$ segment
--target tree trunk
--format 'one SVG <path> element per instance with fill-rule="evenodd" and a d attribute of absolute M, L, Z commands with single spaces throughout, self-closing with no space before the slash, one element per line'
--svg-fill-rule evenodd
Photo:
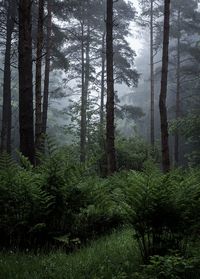
<path fill-rule="evenodd" d="M 18 46 L 19 58 L 18 56 L 19 62 L 19 114 L 20 136 L 20 150 L 24 156 L 26 156 L 34 164 L 34 132 L 33 109 L 33 100 L 32 67 L 32 16 L 31 12 L 32 2 L 31 0 L 19 0 L 19 42 Z"/>
<path fill-rule="evenodd" d="M 101 138 L 103 134 L 104 118 L 104 104 L 105 84 L 105 57 L 105 37 L 106 33 L 104 31 L 102 38 L 102 59 L 101 57 L 102 63 L 100 64 L 102 64 L 101 81 L 101 95 L 100 112 L 100 136 Z"/>
<path fill-rule="evenodd" d="M 41 144 L 42 124 L 42 96 L 41 92 L 42 74 L 42 62 L 43 42 L 43 37 L 44 13 L 44 0 L 39 0 L 38 9 L 38 17 L 37 38 L 37 43 L 36 64 L 36 71 L 35 84 L 36 82 L 35 89 L 35 148 L 39 150 Z"/>
<path fill-rule="evenodd" d="M 6 48 L 5 52 L 4 69 L 3 93 L 3 105 L 2 122 L 1 143 L 1 151 L 6 151 L 7 153 L 11 153 L 11 135 L 12 117 L 11 96 L 11 56 L 12 38 L 12 34 L 14 30 L 14 20 L 16 8 L 11 2 L 11 0 L 8 0 L 7 20 L 6 25 Z"/>
<path fill-rule="evenodd" d="M 169 138 L 168 131 L 167 109 L 166 104 L 167 91 L 168 75 L 169 46 L 169 42 L 170 20 L 170 0 L 165 0 L 164 11 L 164 21 L 163 42 L 163 46 L 162 65 L 161 86 L 160 96 L 159 103 L 160 114 L 161 126 L 161 135 L 162 157 L 162 163 L 163 171 L 167 173 L 170 169 L 169 145 L 168 138 Z"/>
<path fill-rule="evenodd" d="M 176 101 L 176 121 L 180 116 L 180 9 L 178 12 L 178 17 L 177 21 L 178 27 L 177 47 L 177 71 L 176 76 L 177 80 Z M 179 133 L 180 132 L 176 131 L 175 138 L 175 148 L 174 153 L 175 163 L 177 167 L 179 163 Z"/>
<path fill-rule="evenodd" d="M 86 116 L 87 100 L 85 92 L 85 61 L 84 54 L 85 56 L 84 41 L 84 24 L 82 21 L 81 26 L 81 56 L 82 70 L 81 68 L 82 74 L 81 81 L 82 85 L 81 102 L 81 118 L 80 137 L 80 161 L 84 163 L 86 159 L 86 120 Z"/>
<path fill-rule="evenodd" d="M 151 0 L 151 11 L 150 28 L 150 73 L 151 79 L 150 77 L 151 83 L 151 91 L 150 95 L 151 101 L 151 114 L 150 127 L 150 131 L 151 145 L 154 146 L 155 142 L 155 132 L 154 110 L 154 59 L 153 46 L 154 40 L 153 35 L 154 37 L 153 26 L 153 6 L 154 0 Z"/>
<path fill-rule="evenodd" d="M 46 47 L 45 66 L 45 70 L 44 85 L 43 100 L 43 104 L 42 123 L 42 134 L 46 135 L 47 125 L 47 119 L 48 109 L 49 91 L 49 85 L 50 67 L 51 48 L 51 41 L 52 23 L 52 5 L 51 0 L 48 0 L 47 3 L 47 8 L 48 12 L 47 19 L 47 28 Z"/>
<path fill-rule="evenodd" d="M 90 146 L 90 132 L 89 127 L 90 123 L 90 116 L 87 117 L 87 111 L 88 103 L 89 91 L 90 73 L 90 28 L 89 21 L 88 19 L 87 30 L 87 34 L 86 49 L 86 53 L 85 70 L 85 90 L 86 108 L 85 106 L 86 112 L 85 111 L 86 117 L 86 132 L 87 136 L 85 140 L 86 145 Z"/>
<path fill-rule="evenodd" d="M 115 144 L 115 134 L 114 113 L 114 87 L 113 66 L 113 0 L 107 0 L 107 10 L 106 29 L 107 33 L 106 40 L 106 55 L 107 65 L 106 63 L 107 71 L 107 97 L 106 112 L 107 110 L 106 119 L 106 138 L 107 158 L 107 174 L 109 175 L 113 174 L 116 170 L 116 165 Z"/>
<path fill-rule="evenodd" d="M 106 30 L 106 26 L 104 26 L 104 30 L 102 36 L 102 51 L 101 56 L 102 54 L 101 61 L 101 65 L 102 69 L 101 74 L 101 94 L 100 111 L 100 140 L 102 141 L 104 137 L 104 104 L 105 86 L 105 70 L 106 52 L 105 48 Z M 106 1 L 104 0 L 102 2 L 102 7 L 104 11 L 103 17 L 103 21 L 106 22 Z"/>

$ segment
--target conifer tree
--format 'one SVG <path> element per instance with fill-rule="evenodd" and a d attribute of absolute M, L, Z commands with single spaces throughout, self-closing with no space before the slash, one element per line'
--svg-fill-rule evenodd
<path fill-rule="evenodd" d="M 167 93 L 168 77 L 168 73 L 169 51 L 169 46 L 170 24 L 170 0 L 165 0 L 164 5 L 164 18 L 163 39 L 163 43 L 162 62 L 162 66 L 161 83 L 161 87 L 159 103 L 160 114 L 161 124 L 161 137 L 162 159 L 162 163 L 163 171 L 167 173 L 170 169 L 169 143 L 168 138 L 169 138 L 168 129 L 167 109 L 166 104 Z"/>
<path fill-rule="evenodd" d="M 114 90 L 114 85 L 113 62 L 113 0 L 107 0 L 107 5 L 106 28 L 106 57 L 107 79 L 107 92 L 106 115 L 106 144 L 107 166 L 107 174 L 109 175 L 113 174 L 116 170 L 116 165 L 115 142 L 115 123 L 114 114 L 115 106 L 114 99 L 115 101 Z"/>
<path fill-rule="evenodd" d="M 18 5 L 19 29 L 18 55 L 19 63 L 18 61 L 19 73 L 19 115 L 20 137 L 20 150 L 24 156 L 26 156 L 33 164 L 35 160 L 34 135 L 34 128 L 33 105 L 33 94 L 32 71 L 32 15 L 31 11 L 32 5 L 32 0 L 20 0 Z"/>

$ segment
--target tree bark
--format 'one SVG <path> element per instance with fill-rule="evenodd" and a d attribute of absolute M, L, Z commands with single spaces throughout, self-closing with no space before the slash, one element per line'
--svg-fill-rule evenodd
<path fill-rule="evenodd" d="M 26 156 L 33 164 L 35 159 L 34 142 L 34 130 L 33 107 L 33 95 L 32 72 L 32 16 L 31 12 L 32 2 L 31 0 L 19 0 L 19 41 L 18 46 L 19 58 L 19 114 L 20 136 L 20 150 L 24 156 Z"/>
<path fill-rule="evenodd" d="M 11 136 L 12 116 L 11 95 L 11 54 L 12 40 L 12 36 L 14 29 L 14 20 L 16 8 L 14 4 L 9 0 L 7 2 L 8 6 L 7 11 L 6 34 L 6 46 L 4 64 L 4 68 L 3 89 L 3 105 L 2 122 L 1 143 L 1 152 L 6 151 L 7 153 L 11 153 Z"/>
<path fill-rule="evenodd" d="M 86 48 L 86 53 L 85 70 L 85 90 L 86 108 L 86 113 L 85 111 L 86 117 L 86 128 L 85 126 L 87 136 L 86 137 L 85 141 L 86 145 L 86 149 L 90 144 L 90 131 L 89 127 L 90 123 L 90 115 L 87 116 L 88 103 L 89 93 L 90 74 L 90 24 L 88 19 L 87 27 L 87 31 Z"/>
<path fill-rule="evenodd" d="M 162 157 L 162 163 L 163 171 L 167 173 L 170 169 L 169 145 L 168 138 L 169 138 L 168 131 L 167 106 L 166 108 L 166 104 L 167 90 L 168 76 L 168 72 L 169 50 L 169 42 L 170 20 L 170 0 L 165 0 L 164 11 L 164 21 L 163 40 L 163 44 L 162 65 L 161 86 L 161 87 L 159 103 L 160 114 L 161 126 L 161 135 Z"/>
<path fill-rule="evenodd" d="M 106 138 L 107 158 L 107 173 L 108 175 L 112 175 L 116 170 L 116 165 L 115 142 L 115 134 L 114 111 L 114 88 L 113 65 L 113 0 L 107 0 L 107 8 L 106 29 L 107 33 L 106 38 L 106 57 L 107 65 L 106 63 L 107 73 L 107 96 L 106 113 L 107 111 L 106 118 Z"/>
<path fill-rule="evenodd" d="M 150 91 L 151 109 L 150 127 L 150 131 L 151 145 L 154 146 L 155 142 L 155 133 L 154 108 L 154 57 L 153 46 L 154 40 L 153 35 L 154 37 L 153 26 L 153 6 L 154 0 L 151 0 L 151 10 L 150 27 L 150 74 L 151 86 Z"/>
<path fill-rule="evenodd" d="M 47 118 L 48 110 L 49 92 L 49 86 L 50 70 L 50 66 L 51 48 L 51 41 L 52 23 L 52 5 L 51 0 L 48 0 L 47 3 L 47 8 L 48 12 L 47 19 L 47 28 L 46 47 L 45 66 L 45 70 L 44 85 L 43 100 L 43 104 L 42 123 L 42 134 L 46 135 L 47 125 Z"/>
<path fill-rule="evenodd" d="M 85 56 L 84 41 L 84 24 L 82 21 L 81 26 L 81 62 L 82 66 L 81 73 L 82 71 L 81 81 L 82 85 L 81 102 L 81 117 L 80 136 L 80 160 L 83 164 L 85 162 L 86 158 L 86 117 L 87 117 L 86 114 L 87 100 L 85 92 L 85 61 L 84 54 Z"/>
<path fill-rule="evenodd" d="M 36 63 L 35 90 L 35 148 L 38 149 L 41 147 L 42 124 L 42 96 L 41 92 L 42 74 L 42 60 L 43 46 L 44 36 L 43 32 L 44 18 L 44 0 L 39 0 L 38 9 L 38 17 L 37 38 L 37 48 L 36 59 Z"/>
<path fill-rule="evenodd" d="M 101 65 L 102 63 L 101 81 L 101 95 L 100 112 L 100 135 L 102 138 L 103 133 L 104 119 L 104 102 L 105 86 L 105 58 L 106 60 L 105 53 L 105 37 L 106 33 L 104 31 L 102 38 L 102 56 L 101 61 L 102 59 Z"/>
<path fill-rule="evenodd" d="M 178 16 L 177 20 L 178 28 L 177 45 L 177 71 L 176 76 L 177 80 L 176 84 L 177 88 L 176 93 L 176 121 L 180 116 L 180 9 L 178 12 Z M 179 162 L 179 133 L 180 132 L 176 131 L 175 138 L 175 144 L 174 157 L 176 166 L 178 166 Z"/>

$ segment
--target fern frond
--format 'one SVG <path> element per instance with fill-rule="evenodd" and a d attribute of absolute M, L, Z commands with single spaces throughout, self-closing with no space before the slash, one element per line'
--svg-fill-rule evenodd
<path fill-rule="evenodd" d="M 2 170 L 15 169 L 17 166 L 16 162 L 13 159 L 11 155 L 5 152 L 4 152 L 0 154 L 0 170 Z"/>

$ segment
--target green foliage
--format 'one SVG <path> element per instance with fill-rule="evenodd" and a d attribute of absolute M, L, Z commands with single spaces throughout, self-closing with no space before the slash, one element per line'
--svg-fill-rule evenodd
<path fill-rule="evenodd" d="M 78 163 L 72 151 L 66 147 L 60 150 L 56 147 L 52 140 L 48 140 L 46 150 L 46 155 L 39 156 L 40 164 L 36 169 L 20 154 L 20 165 L 14 164 L 13 160 L 7 155 L 1 158 L 0 183 L 1 202 L 0 223 L 1 235 L 0 246 L 15 246 L 19 248 L 28 247 L 34 247 L 35 248 L 47 245 L 63 246 L 68 249 L 74 249 L 75 246 L 79 246 L 82 242 L 108 231 L 122 223 L 122 217 L 116 209 L 118 204 L 114 199 L 117 193 L 110 193 L 109 186 L 109 181 L 104 181 L 95 176 L 90 166 L 88 168 Z M 63 238 L 64 236 L 67 240 L 64 245 Z"/>
<path fill-rule="evenodd" d="M 134 170 L 138 170 L 140 171 L 143 169 L 144 165 L 147 160 L 157 160 L 159 156 L 158 151 L 154 150 L 143 140 L 137 137 L 127 139 L 119 137 L 116 141 L 116 151 L 118 167 L 120 170 L 123 169 L 130 170 L 130 169 Z"/>
<path fill-rule="evenodd" d="M 164 255 L 171 249 L 176 249 L 184 252 L 187 245 L 187 241 L 197 237 L 200 230 L 200 175 L 199 170 L 192 169 L 185 172 L 181 170 L 172 171 L 168 174 L 162 174 L 153 163 L 143 161 L 141 165 L 142 171 L 122 171 L 110 177 L 102 179 L 95 174 L 94 169 L 91 165 L 84 166 L 77 161 L 76 154 L 69 148 L 57 149 L 53 141 L 49 141 L 45 156 L 40 158 L 40 165 L 34 169 L 21 154 L 19 166 L 10 157 L 4 153 L 0 159 L 0 246 L 24 248 L 29 247 L 41 247 L 45 245 L 72 250 L 79 247 L 84 243 L 123 225 L 129 224 L 133 226 L 143 259 L 147 261 L 152 254 Z"/>
<path fill-rule="evenodd" d="M 135 278 L 142 279 L 190 279 L 188 278 L 194 279 L 198 279 L 200 275 L 200 259 L 198 258 L 185 258 L 177 254 L 173 255 L 170 255 L 162 257 L 163 256 L 155 256 L 151 257 L 150 262 L 148 265 L 144 266 L 143 270 L 141 273 L 137 273 L 135 274 Z"/>
<path fill-rule="evenodd" d="M 176 133 L 177 132 L 183 136 L 184 136 L 187 141 L 187 142 L 190 147 L 190 151 L 187 155 L 190 165 L 195 166 L 200 164 L 200 147 L 199 149 L 200 143 L 200 121 L 199 111 L 194 112 L 189 114 L 185 117 L 172 122 L 170 128 L 172 133 Z"/>
<path fill-rule="evenodd" d="M 103 237 L 92 243 L 87 247 L 83 248 L 79 251 L 68 255 L 65 253 L 57 251 L 49 254 L 42 254 L 34 255 L 30 253 L 25 253 L 23 254 L 19 253 L 15 254 L 11 251 L 8 253 L 0 253 L 0 278 L 13 279 L 34 279 L 38 278 L 51 279 L 112 279 L 128 279 L 132 278 L 132 274 L 136 271 L 140 263 L 137 246 L 132 237 L 132 231 L 128 229 L 114 233 L 108 236 Z"/>
<path fill-rule="evenodd" d="M 171 249 L 176 249 L 184 252 L 186 247 L 187 241 L 192 236 L 197 236 L 200 228 L 199 201 L 199 190 L 200 188 L 199 171 L 188 171 L 186 175 L 181 171 L 176 171 L 166 175 L 164 175 L 155 168 L 149 166 L 143 173 L 133 171 L 128 173 L 125 185 L 125 194 L 127 206 L 127 217 L 129 221 L 133 226 L 135 231 L 135 236 L 138 241 L 141 253 L 144 261 L 148 261 L 149 256 L 157 254 L 164 255 Z"/>
<path fill-rule="evenodd" d="M 0 170 L 0 232 L 1 235 L 0 246 L 23 246 L 25 242 L 30 244 L 31 241 L 37 232 L 38 224 L 44 222 L 42 221 L 47 214 L 52 203 L 52 197 L 42 189 L 43 182 L 43 178 L 39 175 L 31 171 L 23 169 L 24 168 L 10 166 L 5 170 Z"/>
<path fill-rule="evenodd" d="M 115 112 L 117 118 L 124 119 L 136 120 L 139 119 L 145 115 L 141 108 L 139 107 L 135 107 L 131 105 L 118 105 L 118 107 L 116 107 Z"/>

